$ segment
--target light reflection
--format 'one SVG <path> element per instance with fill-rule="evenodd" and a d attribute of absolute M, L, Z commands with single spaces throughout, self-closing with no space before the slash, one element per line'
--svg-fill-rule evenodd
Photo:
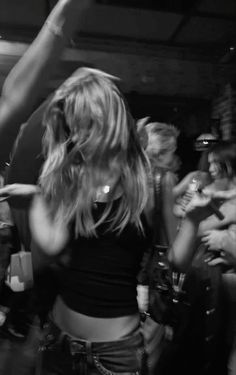
<path fill-rule="evenodd" d="M 2 36 L 0 36 L 0 54 L 4 55 L 21 56 L 26 50 L 28 48 L 28 44 L 16 42 L 6 41 L 2 39 Z"/>

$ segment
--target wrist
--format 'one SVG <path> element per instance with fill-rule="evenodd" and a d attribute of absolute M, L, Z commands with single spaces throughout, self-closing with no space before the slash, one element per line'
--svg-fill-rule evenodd
<path fill-rule="evenodd" d="M 191 212 L 186 212 L 185 219 L 186 223 L 187 222 L 195 228 L 197 229 L 198 228 L 201 221 L 202 221 L 198 216 Z"/>
<path fill-rule="evenodd" d="M 60 0 L 50 14 L 45 23 L 46 28 L 50 31 L 52 35 L 65 41 L 70 41 L 71 36 L 75 31 L 79 25 L 80 20 L 83 14 L 83 12 L 87 7 L 82 0 L 82 3 L 78 0 Z"/>

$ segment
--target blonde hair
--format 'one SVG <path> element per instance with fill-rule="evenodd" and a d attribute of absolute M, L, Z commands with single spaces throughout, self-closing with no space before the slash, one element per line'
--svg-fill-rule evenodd
<path fill-rule="evenodd" d="M 146 151 L 150 159 L 152 166 L 152 168 L 159 167 L 175 172 L 178 168 L 179 162 L 174 154 L 176 147 L 176 140 L 179 134 L 178 129 L 174 126 L 169 124 L 157 122 L 148 123 L 145 127 L 146 135 L 147 133 L 147 138 Z M 173 152 L 172 161 L 165 165 L 163 163 L 163 154 L 168 152 Z M 155 143 L 155 150 L 153 153 L 153 140 L 156 141 L 156 137 L 154 136 L 158 136 L 159 142 Z M 151 146 L 151 149 L 148 148 Z"/>
<path fill-rule="evenodd" d="M 135 125 L 124 99 L 115 83 L 117 78 L 98 70 L 86 68 L 81 68 L 60 87 L 54 95 L 46 111 L 44 118 L 46 130 L 43 142 L 46 158 L 40 178 L 40 183 L 50 208 L 52 215 L 63 215 L 66 224 L 75 218 L 76 235 L 90 236 L 95 235 L 97 226 L 109 218 L 109 230 L 123 230 L 129 221 L 134 223 L 138 228 L 142 228 L 140 216 L 146 204 L 148 195 L 146 169 L 148 161 L 139 143 Z M 95 191 L 103 182 L 102 176 L 107 173 L 112 173 L 118 176 L 117 184 L 122 186 L 123 194 L 115 213 L 109 216 L 112 206 L 112 201 L 107 203 L 103 214 L 96 222 L 93 217 L 92 212 Z"/>
<path fill-rule="evenodd" d="M 161 144 L 162 148 L 167 148 L 169 144 L 170 145 L 172 138 L 178 139 L 177 138 L 179 134 L 179 130 L 173 125 L 164 123 L 156 122 L 151 122 L 153 123 L 149 123 L 145 126 L 148 136 L 153 134 L 161 137 Z"/>

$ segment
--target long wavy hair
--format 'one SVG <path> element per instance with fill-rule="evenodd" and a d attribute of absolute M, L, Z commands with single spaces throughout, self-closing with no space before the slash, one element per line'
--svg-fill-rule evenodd
<path fill-rule="evenodd" d="M 108 230 L 122 231 L 128 222 L 134 223 L 138 228 L 143 229 L 140 216 L 146 204 L 148 197 L 147 169 L 148 161 L 145 153 L 140 145 L 135 123 L 130 113 L 126 103 L 115 82 L 117 78 L 98 70 L 86 68 L 81 68 L 56 91 L 45 113 L 44 122 L 46 129 L 43 141 L 45 161 L 39 181 L 53 217 L 59 215 L 64 218 L 65 224 L 75 220 L 76 235 L 82 235 L 87 237 L 96 235 L 96 227 L 105 221 L 109 222 Z M 105 210 L 99 219 L 95 220 L 92 212 L 95 194 L 98 188 L 104 185 L 104 178 L 108 175 L 117 176 L 116 185 L 122 187 L 122 195 L 117 209 L 111 215 L 112 199 L 107 202 Z M 115 193 L 116 186 L 111 193 Z"/>

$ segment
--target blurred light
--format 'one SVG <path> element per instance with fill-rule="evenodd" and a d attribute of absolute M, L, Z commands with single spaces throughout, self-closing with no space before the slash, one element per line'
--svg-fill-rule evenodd
<path fill-rule="evenodd" d="M 229 51 L 234 51 L 235 49 L 234 45 L 233 47 L 232 45 L 229 49 L 231 50 Z"/>
<path fill-rule="evenodd" d="M 201 134 L 196 140 L 194 144 L 194 147 L 196 151 L 204 151 L 210 148 L 212 145 L 217 143 L 218 141 L 218 140 L 213 134 L 209 133 L 203 133 L 205 134 Z"/>

